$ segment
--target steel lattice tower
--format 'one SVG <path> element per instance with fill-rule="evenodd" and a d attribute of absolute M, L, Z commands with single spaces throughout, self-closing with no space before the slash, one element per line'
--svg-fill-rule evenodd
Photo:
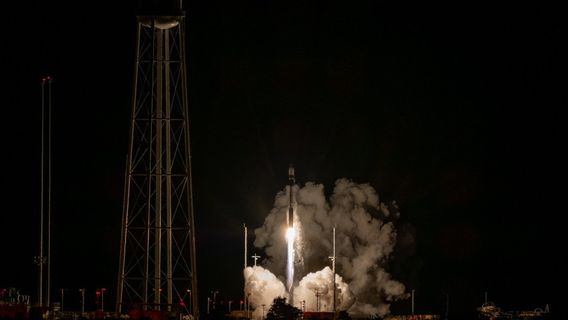
<path fill-rule="evenodd" d="M 137 17 L 137 37 L 130 135 L 125 182 L 117 295 L 117 312 L 122 313 L 134 307 L 144 311 L 154 310 L 191 313 L 195 318 L 199 318 L 196 272 L 195 229 L 193 208 L 186 65 L 184 17 L 180 4 L 174 15 L 146 15 Z"/>

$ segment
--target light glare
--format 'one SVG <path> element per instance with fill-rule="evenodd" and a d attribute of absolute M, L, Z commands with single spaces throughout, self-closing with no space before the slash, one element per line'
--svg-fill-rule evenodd
<path fill-rule="evenodd" d="M 293 241 L 295 237 L 295 230 L 292 226 L 291 228 L 288 228 L 286 234 L 286 239 L 289 241 Z"/>

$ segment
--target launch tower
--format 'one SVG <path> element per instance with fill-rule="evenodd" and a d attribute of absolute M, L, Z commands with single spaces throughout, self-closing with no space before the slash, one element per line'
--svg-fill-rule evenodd
<path fill-rule="evenodd" d="M 161 3 L 159 8 L 152 8 L 151 14 L 137 15 L 137 37 L 128 154 L 126 166 L 118 280 L 116 300 L 117 312 L 122 314 L 133 309 L 143 312 L 170 312 L 191 313 L 195 319 L 199 317 L 196 271 L 195 231 L 193 207 L 186 64 L 184 13 L 180 2 L 174 1 L 167 6 Z"/>

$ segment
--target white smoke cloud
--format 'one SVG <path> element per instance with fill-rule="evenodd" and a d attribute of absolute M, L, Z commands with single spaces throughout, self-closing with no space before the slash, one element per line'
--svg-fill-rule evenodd
<path fill-rule="evenodd" d="M 392 213 L 388 205 L 380 202 L 378 194 L 370 184 L 358 184 L 346 179 L 337 179 L 330 201 L 326 201 L 323 185 L 309 182 L 303 187 L 294 186 L 293 190 L 296 200 L 294 225 L 299 227 L 296 245 L 294 304 L 299 307 L 301 301 L 306 300 L 306 311 L 314 311 L 316 303 L 315 288 L 321 291 L 323 295 L 320 299 L 320 311 L 324 310 L 323 306 L 331 307 L 331 299 L 332 278 L 329 267 L 333 244 L 332 229 L 336 227 L 336 270 L 340 280 L 336 282 L 341 286 L 340 310 L 346 310 L 353 315 L 383 315 L 388 313 L 392 301 L 408 297 L 404 285 L 393 279 L 386 269 L 389 258 L 395 247 L 397 235 L 395 226 L 391 220 L 398 218 L 398 211 Z M 266 268 L 271 270 L 281 279 L 285 279 L 286 252 L 286 241 L 284 234 L 289 195 L 287 188 L 276 195 L 274 207 L 266 218 L 262 227 L 256 228 L 254 246 L 264 249 L 267 258 L 264 262 Z"/>
<path fill-rule="evenodd" d="M 319 271 L 306 275 L 303 279 L 299 281 L 298 285 L 294 290 L 294 301 L 299 305 L 304 304 L 306 310 L 318 310 L 317 305 L 321 311 L 333 312 L 333 271 L 327 266 Z M 349 289 L 349 285 L 345 283 L 340 275 L 336 274 L 336 310 L 347 310 L 354 304 L 354 297 Z"/>
<path fill-rule="evenodd" d="M 255 310 L 253 314 L 253 318 L 258 318 L 262 317 L 262 310 L 260 307 L 264 304 L 268 309 L 275 297 L 287 297 L 287 293 L 283 283 L 272 273 L 268 270 L 260 266 L 254 266 L 252 267 L 248 267 L 244 269 L 245 287 L 245 291 L 248 296 L 249 303 Z"/>

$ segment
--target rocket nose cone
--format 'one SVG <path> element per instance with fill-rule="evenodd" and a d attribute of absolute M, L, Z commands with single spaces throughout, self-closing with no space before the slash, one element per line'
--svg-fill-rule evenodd
<path fill-rule="evenodd" d="M 294 168 L 291 166 L 290 165 L 288 172 L 289 176 L 292 177 L 294 176 Z"/>

